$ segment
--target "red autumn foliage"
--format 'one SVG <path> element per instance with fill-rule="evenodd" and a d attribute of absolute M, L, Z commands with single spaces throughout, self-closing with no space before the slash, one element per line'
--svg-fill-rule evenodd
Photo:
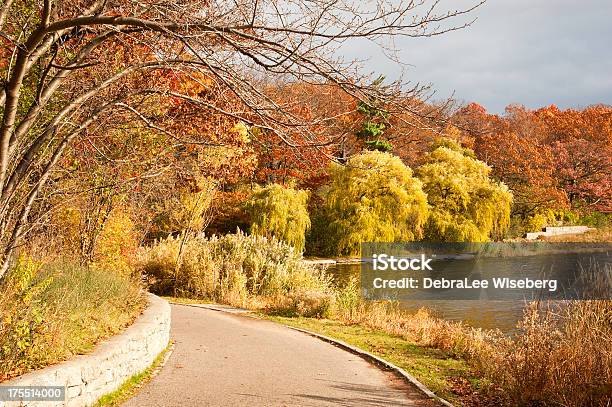
<path fill-rule="evenodd" d="M 562 110 L 553 105 L 533 111 L 517 105 L 508 106 L 505 116 L 488 114 L 476 104 L 470 104 L 457 112 L 453 118 L 455 124 L 475 137 L 474 148 L 479 158 L 488 163 L 493 169 L 493 174 L 512 189 L 515 196 L 514 212 L 527 215 L 541 208 L 561 209 L 566 207 L 586 211 L 596 210 L 604 212 L 612 212 L 612 108 L 607 106 L 594 106 L 581 110 L 570 109 Z"/>

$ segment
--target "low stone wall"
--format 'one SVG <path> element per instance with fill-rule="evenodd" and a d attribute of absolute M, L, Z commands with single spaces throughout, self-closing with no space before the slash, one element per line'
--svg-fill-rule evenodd
<path fill-rule="evenodd" d="M 149 293 L 149 304 L 143 313 L 133 324 L 120 334 L 98 345 L 93 353 L 76 357 L 68 361 L 29 373 L 7 382 L 0 383 L 0 386 L 66 386 L 66 400 L 62 402 L 12 402 L 0 402 L 0 407 L 16 407 L 21 406 L 42 407 L 59 406 L 80 407 L 91 406 L 102 396 L 115 390 L 132 376 L 146 369 L 169 343 L 171 312 L 168 302 Z"/>
<path fill-rule="evenodd" d="M 545 227 L 542 232 L 531 232 L 526 234 L 525 238 L 528 240 L 534 240 L 541 236 L 545 237 L 548 236 L 552 236 L 572 234 L 581 234 L 593 229 L 586 226 L 565 226 L 563 227 Z"/>

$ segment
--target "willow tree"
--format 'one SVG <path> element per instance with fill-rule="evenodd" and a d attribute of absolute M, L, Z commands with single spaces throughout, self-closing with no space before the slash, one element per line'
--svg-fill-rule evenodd
<path fill-rule="evenodd" d="M 165 136 L 172 144 L 215 143 L 206 132 L 197 132 L 197 138 L 186 137 L 165 124 L 168 118 L 160 116 L 160 106 L 183 100 L 201 109 L 203 114 L 222 114 L 269 131 L 296 149 L 315 148 L 335 141 L 311 137 L 309 123 L 321 127 L 328 118 L 296 115 L 292 101 L 284 102 L 275 96 L 275 82 L 305 82 L 322 86 L 332 84 L 359 100 L 386 100 L 391 114 L 400 88 L 398 83 L 376 88 L 367 85 L 372 78 L 356 76 L 354 67 L 339 60 L 335 51 L 342 43 L 356 39 L 369 40 L 385 46 L 393 36 L 424 37 L 439 34 L 465 26 L 445 22 L 469 11 L 440 10 L 439 1 L 264 0 L 217 1 L 205 0 L 1 0 L 0 5 L 0 76 L 4 82 L 0 88 L 0 259 L 0 278 L 7 269 L 12 253 L 37 223 L 36 210 L 41 207 L 42 193 L 56 174 L 57 165 L 76 139 L 85 139 L 91 136 L 92 129 L 111 129 L 115 126 L 138 123 Z M 200 80 L 205 88 L 197 92 L 177 85 L 177 74 Z M 417 100 L 425 89 L 416 87 L 403 94 Z M 290 134 L 300 135 L 298 144 Z M 221 96 L 211 99 L 211 92 Z"/>
<path fill-rule="evenodd" d="M 311 224 L 307 208 L 309 195 L 307 191 L 288 188 L 278 184 L 272 184 L 256 191 L 245 204 L 251 218 L 251 233 L 266 236 L 272 236 L 289 244 L 303 252 L 305 245 L 305 235 Z"/>
<path fill-rule="evenodd" d="M 360 242 L 382 242 L 413 241 L 421 238 L 428 211 L 426 195 L 423 191 L 421 182 L 413 176 L 412 171 L 397 157 L 389 153 L 377 151 L 368 151 L 352 157 L 345 166 L 334 164 L 330 169 L 331 182 L 325 194 L 325 211 L 328 222 L 331 250 L 338 255 L 354 255 L 359 253 Z"/>
<path fill-rule="evenodd" d="M 464 241 L 481 242 L 502 237 L 509 227 L 512 194 L 504 184 L 495 182 L 489 177 L 491 170 L 484 162 L 477 160 L 471 150 L 463 148 L 453 141 L 447 139 L 436 142 L 433 150 L 428 156 L 425 163 L 416 170 L 416 174 L 422 182 L 431 210 L 425 229 L 425 239 L 431 241 L 444 241 L 459 242 Z"/>

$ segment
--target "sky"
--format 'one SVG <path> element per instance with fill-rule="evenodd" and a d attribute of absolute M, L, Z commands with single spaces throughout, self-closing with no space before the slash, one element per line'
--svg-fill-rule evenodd
<path fill-rule="evenodd" d="M 516 103 L 535 108 L 554 104 L 561 108 L 579 108 L 598 103 L 612 104 L 612 0 L 490 0 L 470 14 L 470 19 L 478 18 L 470 27 L 440 36 L 420 39 L 402 38 L 394 40 L 401 61 L 411 66 L 402 66 L 385 57 L 383 52 L 373 43 L 349 43 L 341 52 L 349 59 L 368 59 L 362 63 L 364 71 L 384 74 L 390 79 L 397 79 L 401 74 L 404 80 L 430 84 L 435 92 L 434 98 L 442 100 L 452 96 L 463 103 L 476 102 L 484 106 L 490 113 L 502 113 L 507 105 Z M 457 8 L 470 4 L 470 0 L 445 0 L 442 6 Z"/>

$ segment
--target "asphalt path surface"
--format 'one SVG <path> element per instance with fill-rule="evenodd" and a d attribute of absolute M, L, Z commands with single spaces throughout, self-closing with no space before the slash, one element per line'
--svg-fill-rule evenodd
<path fill-rule="evenodd" d="M 433 402 L 413 387 L 391 373 L 379 369 L 360 357 L 321 340 L 272 322 L 208 309 L 182 305 L 172 305 L 172 317 L 171 334 L 175 342 L 175 349 L 157 376 L 140 390 L 137 395 L 123 405 L 129 407 L 168 406 L 361 406 L 436 406 Z"/>

